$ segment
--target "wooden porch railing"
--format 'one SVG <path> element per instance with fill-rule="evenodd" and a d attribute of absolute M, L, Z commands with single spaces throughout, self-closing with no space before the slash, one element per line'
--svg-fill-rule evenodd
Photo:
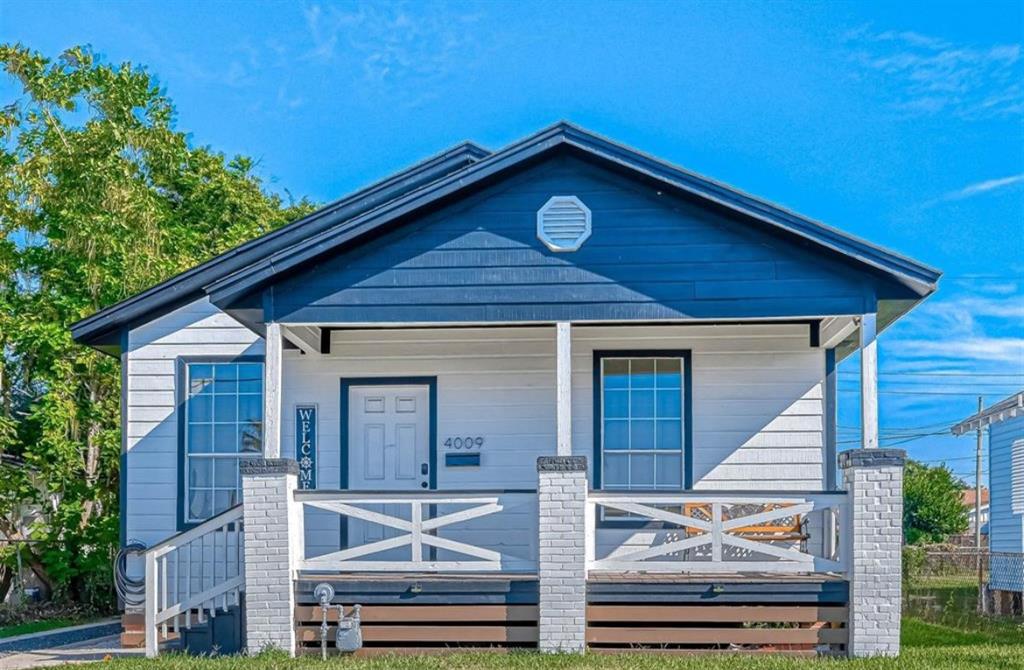
<path fill-rule="evenodd" d="M 801 493 L 792 495 L 711 493 L 678 493 L 590 492 L 587 502 L 587 571 L 683 573 L 844 573 L 847 569 L 849 507 L 846 492 Z"/>
<path fill-rule="evenodd" d="M 243 538 L 243 507 L 238 505 L 188 530 L 178 534 L 148 549 L 144 555 L 146 579 L 145 622 L 146 657 L 157 657 L 160 640 L 168 637 L 170 621 L 176 634 L 182 627 L 191 628 L 194 618 L 199 623 L 205 622 L 207 616 L 215 618 L 218 607 L 224 611 L 240 602 L 240 595 L 245 589 Z"/>
<path fill-rule="evenodd" d="M 299 570 L 354 572 L 522 572 L 536 570 L 536 491 L 531 491 L 357 492 L 355 491 L 296 491 L 295 497 L 307 514 L 312 510 L 331 512 L 343 516 L 349 536 L 338 550 L 315 556 L 304 555 L 299 564 Z M 362 543 L 352 532 L 357 523 L 365 527 L 375 526 L 382 539 Z M 470 521 L 493 516 L 487 524 L 473 526 Z M 476 537 L 485 538 L 474 543 Z"/>

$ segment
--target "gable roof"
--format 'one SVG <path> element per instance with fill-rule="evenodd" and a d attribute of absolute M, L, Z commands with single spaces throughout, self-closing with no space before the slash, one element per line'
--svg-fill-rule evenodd
<path fill-rule="evenodd" d="M 490 151 L 467 141 L 434 155 L 395 174 L 352 193 L 304 217 L 218 255 L 149 289 L 101 310 L 71 325 L 72 336 L 76 341 L 109 351 L 116 351 L 120 345 L 119 336 L 121 329 L 133 327 L 206 295 L 204 287 L 263 258 L 268 254 L 291 246 L 311 235 L 366 212 L 407 192 L 417 189 L 489 155 Z"/>
<path fill-rule="evenodd" d="M 189 275 L 188 294 L 194 299 L 205 294 L 222 307 L 312 259 L 357 246 L 372 233 L 414 213 L 450 199 L 540 159 L 555 150 L 568 150 L 600 163 L 730 211 L 775 233 L 802 241 L 841 256 L 869 272 L 896 281 L 921 299 L 935 290 L 939 271 L 823 224 L 612 141 L 563 121 L 489 155 L 472 145 L 462 145 L 462 165 L 444 172 L 434 171 L 435 180 L 395 177 L 380 184 L 400 181 L 410 188 L 369 188 L 275 232 L 234 249 L 201 266 L 75 324 L 71 330 L 76 340 L 96 346 L 98 333 L 111 333 L 127 324 L 155 316 L 170 294 L 184 294 L 182 277 Z"/>

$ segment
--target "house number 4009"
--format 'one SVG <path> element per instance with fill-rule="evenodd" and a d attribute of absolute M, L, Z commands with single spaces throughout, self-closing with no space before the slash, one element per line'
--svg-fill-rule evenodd
<path fill-rule="evenodd" d="M 482 436 L 470 436 L 468 437 L 448 437 L 443 443 L 444 446 L 449 449 L 470 449 L 483 447 L 484 439 Z"/>

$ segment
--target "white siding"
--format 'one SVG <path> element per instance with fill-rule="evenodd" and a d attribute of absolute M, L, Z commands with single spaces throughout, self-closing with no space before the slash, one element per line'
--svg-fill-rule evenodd
<path fill-rule="evenodd" d="M 555 454 L 555 331 L 553 326 L 495 329 L 346 330 L 333 332 L 330 356 L 302 355 L 293 350 L 285 352 L 282 403 L 282 456 L 294 456 L 294 408 L 297 403 L 318 404 L 319 487 L 337 488 L 340 474 L 340 381 L 342 377 L 437 376 L 438 487 L 442 489 L 536 488 L 536 456 Z M 695 487 L 706 489 L 811 490 L 823 489 L 823 404 L 824 350 L 810 348 L 806 325 L 669 326 L 576 326 L 572 327 L 573 449 L 593 460 L 593 350 L 690 349 L 693 353 L 693 430 Z M 239 324 L 201 300 L 131 332 L 128 359 L 128 499 L 126 505 L 128 537 L 152 544 L 176 532 L 178 448 L 174 362 L 181 356 L 263 354 L 262 341 Z M 444 439 L 459 436 L 483 436 L 481 468 L 444 468 Z M 312 554 L 337 547 L 338 519 L 325 514 L 307 521 Z M 474 540 L 484 544 L 484 534 L 499 536 L 513 530 L 504 525 L 501 530 L 478 528 Z"/>
<path fill-rule="evenodd" d="M 130 332 L 127 362 L 127 495 L 123 513 L 127 515 L 127 538 L 151 545 L 177 533 L 178 475 L 178 419 L 176 409 L 176 362 L 178 357 L 263 355 L 262 339 L 205 300 L 201 300 L 178 309 Z"/>

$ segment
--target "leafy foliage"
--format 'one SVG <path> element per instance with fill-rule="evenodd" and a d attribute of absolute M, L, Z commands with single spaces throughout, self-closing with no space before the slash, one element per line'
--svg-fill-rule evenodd
<path fill-rule="evenodd" d="M 966 487 L 963 482 L 954 476 L 951 470 L 944 465 L 930 466 L 911 460 L 907 464 L 904 475 L 904 533 L 908 544 L 944 542 L 950 535 L 965 531 L 968 526 L 968 515 L 961 501 L 961 490 Z"/>
<path fill-rule="evenodd" d="M 207 148 L 191 146 L 186 136 L 174 128 L 174 107 L 145 68 L 105 64 L 85 47 L 70 48 L 54 61 L 20 45 L 1 45 L 0 64 L 20 84 L 23 94 L 0 111 L 0 210 L 0 453 L 20 457 L 24 464 L 0 464 L 0 535 L 20 535 L 9 522 L 18 513 L 14 506 L 34 506 L 42 515 L 29 531 L 41 543 L 23 552 L 44 582 L 82 602 L 109 600 L 110 561 L 118 539 L 117 500 L 120 446 L 119 413 L 120 381 L 118 360 L 72 343 L 69 324 L 312 210 L 310 202 L 287 203 L 265 190 L 249 158 L 229 159 Z"/>

